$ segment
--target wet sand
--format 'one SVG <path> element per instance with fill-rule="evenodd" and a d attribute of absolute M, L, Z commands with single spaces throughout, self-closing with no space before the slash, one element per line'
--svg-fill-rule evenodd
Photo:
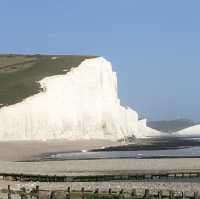
<path fill-rule="evenodd" d="M 54 140 L 50 141 L 18 141 L 0 142 L 0 161 L 19 161 L 31 159 L 36 156 L 39 156 L 43 154 L 53 153 L 68 152 L 75 151 L 88 150 L 101 148 L 103 147 L 114 146 L 121 145 L 119 144 L 121 143 L 107 140 L 78 140 L 74 141 L 64 140 Z"/>
<path fill-rule="evenodd" d="M 33 160 L 38 157 L 42 160 L 43 157 L 47 157 L 48 154 L 54 154 L 63 153 L 76 152 L 84 150 L 89 150 L 94 152 L 115 151 L 124 151 L 157 150 L 182 149 L 196 146 L 200 146 L 200 139 L 187 139 L 171 137 L 163 137 L 165 138 L 151 139 L 137 139 L 128 144 L 113 141 L 105 140 L 78 140 L 74 141 L 64 140 L 40 141 L 20 141 L 0 142 L 0 161 L 20 161 Z"/>

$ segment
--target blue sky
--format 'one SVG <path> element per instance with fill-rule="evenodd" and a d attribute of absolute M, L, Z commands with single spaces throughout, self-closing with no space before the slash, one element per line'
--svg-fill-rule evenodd
<path fill-rule="evenodd" d="M 196 0 L 169 0 L 165 1 L 157 0 L 103 0 L 99 1 L 95 0 L 24 0 L 17 1 L 9 0 L 0 0 L 0 53 L 39 53 L 62 54 L 88 54 L 101 55 L 112 61 L 114 69 L 118 72 L 119 92 L 122 104 L 128 105 L 135 109 L 140 113 L 141 117 L 146 117 L 151 120 L 186 118 L 200 121 L 200 50 L 200 1 Z"/>

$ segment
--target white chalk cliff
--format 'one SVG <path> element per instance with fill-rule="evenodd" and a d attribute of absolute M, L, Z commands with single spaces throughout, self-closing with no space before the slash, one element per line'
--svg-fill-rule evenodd
<path fill-rule="evenodd" d="M 179 131 L 175 133 L 175 135 L 185 137 L 192 137 L 190 136 L 194 137 L 196 136 L 199 137 L 200 135 L 200 125 L 195 125 L 190 127 L 189 127 Z"/>
<path fill-rule="evenodd" d="M 77 67 L 72 69 L 64 75 L 58 75 L 47 77 L 40 81 L 43 91 L 26 99 L 19 103 L 1 108 L 0 111 L 0 140 L 36 140 L 59 139 L 65 138 L 68 139 L 120 139 L 129 136 L 141 137 L 156 136 L 160 134 L 160 132 L 147 127 L 145 120 L 139 121 L 137 112 L 128 107 L 121 106 L 117 91 L 117 80 L 116 73 L 112 71 L 112 65 L 105 59 L 100 57 L 98 58 L 88 59 L 84 61 Z"/>

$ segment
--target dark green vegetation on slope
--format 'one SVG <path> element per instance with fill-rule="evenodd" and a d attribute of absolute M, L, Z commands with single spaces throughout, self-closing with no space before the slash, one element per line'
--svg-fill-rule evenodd
<path fill-rule="evenodd" d="M 45 77 L 54 75 L 63 74 L 70 70 L 72 67 L 76 67 L 84 60 L 88 58 L 92 58 L 95 56 L 63 55 L 19 55 L 8 54 L 4 55 L 0 55 L 0 107 L 5 105 L 9 105 L 17 103 L 30 96 L 36 94 L 41 91 L 39 81 Z"/>

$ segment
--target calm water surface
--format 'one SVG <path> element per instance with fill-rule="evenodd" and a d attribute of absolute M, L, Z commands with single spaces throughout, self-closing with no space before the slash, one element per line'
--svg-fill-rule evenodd
<path fill-rule="evenodd" d="M 127 158 L 167 158 L 196 157 L 200 157 L 200 139 L 192 138 L 188 139 L 164 138 L 166 139 L 142 141 L 140 140 L 134 143 L 127 145 L 116 147 L 104 148 L 92 151 L 87 151 L 83 150 L 78 152 L 66 152 L 60 153 L 48 154 L 42 157 L 41 160 L 74 160 L 87 159 L 85 160 L 94 159 L 104 159 Z"/>

